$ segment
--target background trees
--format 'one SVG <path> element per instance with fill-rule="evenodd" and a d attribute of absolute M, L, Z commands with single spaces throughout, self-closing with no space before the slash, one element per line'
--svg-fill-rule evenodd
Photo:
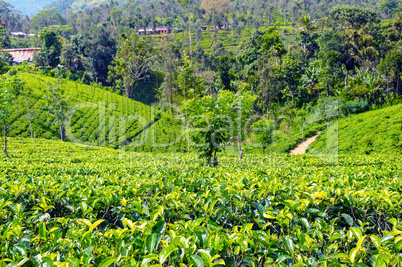
<path fill-rule="evenodd" d="M 41 40 L 42 44 L 42 45 L 39 56 L 38 61 L 42 66 L 49 66 L 54 68 L 55 67 L 59 64 L 60 60 L 60 56 L 62 47 L 62 44 L 60 39 L 55 32 L 51 31 L 47 29 L 43 29 L 39 34 L 39 39 Z"/>
<path fill-rule="evenodd" d="M 53 25 L 61 25 L 65 24 L 65 20 L 60 13 L 53 8 L 54 9 L 45 10 L 41 11 L 34 16 L 33 16 L 31 21 L 30 22 L 32 26 L 32 28 L 36 30 L 37 31 L 39 31 L 44 28 Z"/>
<path fill-rule="evenodd" d="M 135 33 L 128 37 L 122 37 L 119 42 L 116 56 L 110 68 L 109 77 L 115 80 L 119 87 L 124 90 L 127 97 L 131 97 L 133 88 L 137 82 L 146 79 L 150 73 L 152 64 L 155 60 L 155 49 L 149 39 L 141 37 Z"/>
<path fill-rule="evenodd" d="M 235 95 L 249 96 L 253 99 L 250 112 L 266 121 L 275 118 L 275 123 L 270 123 L 271 133 L 280 132 L 293 133 L 297 113 L 309 112 L 330 99 L 338 100 L 347 106 L 359 101 L 361 108 L 353 110 L 365 110 L 386 104 L 401 94 L 400 84 L 401 58 L 400 44 L 402 37 L 402 15 L 398 13 L 400 2 L 391 0 L 355 2 L 353 6 L 345 5 L 345 1 L 336 2 L 279 0 L 274 3 L 257 0 L 218 1 L 214 0 L 179 1 L 175 0 L 136 1 L 128 0 L 123 3 L 112 1 L 81 10 L 66 9 L 70 4 L 78 8 L 75 1 L 57 2 L 54 9 L 45 10 L 32 17 L 21 17 L 12 7 L 0 2 L 1 15 L 8 20 L 7 31 L 18 28 L 34 33 L 39 30 L 40 38 L 15 40 L 0 31 L 0 38 L 4 47 L 42 46 L 38 64 L 48 67 L 42 69 L 42 74 L 54 76 L 59 68 L 65 77 L 87 83 L 100 82 L 114 91 L 148 104 L 154 103 L 156 96 L 162 108 L 177 116 L 202 113 L 213 106 L 202 105 L 202 100 L 216 104 L 222 100 L 223 92 L 229 91 Z M 155 27 L 169 24 L 173 33 L 169 34 L 139 36 L 136 32 L 139 27 Z M 188 114 L 175 108 L 190 102 L 200 107 L 197 112 L 188 108 Z M 3 74 L 11 67 L 7 66 L 7 54 L 3 53 Z M 210 116 L 220 116 L 220 112 L 232 112 L 237 109 L 233 106 L 225 111 L 214 111 Z M 224 98 L 233 100 L 237 97 L 226 94 Z M 206 121 L 198 120 L 193 124 L 204 125 Z M 213 159 L 214 150 L 210 147 L 209 156 Z M 222 143 L 229 142 L 222 133 Z M 213 123 L 219 126 L 224 122 L 218 120 Z"/>

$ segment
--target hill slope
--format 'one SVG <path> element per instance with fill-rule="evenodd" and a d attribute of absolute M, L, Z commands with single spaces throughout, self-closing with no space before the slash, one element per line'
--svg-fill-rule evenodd
<path fill-rule="evenodd" d="M 28 0 L 30 1 L 24 0 L 7 0 L 5 1 L 13 5 L 16 9 L 20 10 L 23 14 L 28 14 L 26 15 L 33 14 L 34 14 L 40 11 L 45 5 L 49 4 L 52 0 Z"/>
<path fill-rule="evenodd" d="M 401 154 L 402 150 L 402 105 L 398 105 L 382 109 L 368 112 L 355 115 L 339 120 L 327 129 L 318 137 L 317 141 L 311 144 L 308 150 L 311 152 L 315 151 L 324 152 L 335 152 L 337 148 L 339 153 L 367 154 L 376 153 L 396 153 Z M 332 140 L 329 144 L 327 149 L 327 140 Z"/>
<path fill-rule="evenodd" d="M 70 109 L 67 121 L 67 139 L 73 142 L 117 148 L 123 146 L 132 150 L 157 150 L 162 147 L 164 151 L 173 146 L 180 134 L 181 126 L 170 116 L 160 112 L 154 108 L 105 90 L 69 81 L 65 81 L 63 85 L 64 94 L 67 98 Z M 53 85 L 57 79 L 26 73 L 20 73 L 19 76 L 32 91 L 32 97 L 28 103 L 22 99 L 16 108 L 16 112 L 9 130 L 11 136 L 30 137 L 30 126 L 28 118 L 28 106 L 33 110 L 32 127 L 37 137 L 52 139 L 59 138 L 60 134 L 55 115 L 50 113 L 45 97 L 49 86 Z"/>

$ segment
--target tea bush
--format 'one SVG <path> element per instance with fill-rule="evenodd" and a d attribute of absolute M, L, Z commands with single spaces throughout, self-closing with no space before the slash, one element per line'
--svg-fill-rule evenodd
<path fill-rule="evenodd" d="M 334 121 L 318 138 L 316 142 L 312 143 L 309 149 L 310 153 L 317 152 L 325 152 L 332 153 L 338 150 L 339 153 L 358 154 L 385 153 L 390 153 L 401 154 L 402 150 L 402 104 L 394 106 L 350 116 L 345 118 Z"/>
<path fill-rule="evenodd" d="M 126 141 L 127 150 L 143 150 L 148 151 L 162 149 L 152 144 L 162 144 L 172 150 L 175 141 L 181 132 L 181 125 L 167 114 L 161 112 L 146 105 L 100 88 L 66 80 L 63 86 L 64 95 L 69 103 L 71 116 L 68 124 L 71 133 L 66 137 L 71 141 L 87 144 L 115 147 Z M 49 77 L 25 73 L 17 74 L 24 82 L 31 92 L 29 99 L 20 98 L 9 129 L 10 136 L 19 136 L 26 137 L 30 136 L 29 121 L 27 117 L 27 106 L 33 111 L 32 126 L 36 136 L 44 138 L 59 138 L 60 135 L 54 114 L 49 113 L 45 96 L 48 90 L 47 86 L 53 85 L 56 79 Z M 163 130 L 152 136 L 148 133 L 157 125 L 163 125 Z M 32 104 L 27 104 L 28 100 Z"/>
<path fill-rule="evenodd" d="M 336 158 L 306 155 L 296 156 L 279 155 L 247 157 L 241 161 L 230 155 L 221 158 L 219 168 L 206 168 L 196 155 L 172 153 L 161 154 L 126 152 L 103 148 L 39 139 L 36 148 L 30 139 L 10 139 L 11 160 L 2 158 L 0 168 L 0 266 L 91 266 L 234 266 L 400 266 L 402 258 L 401 178 L 402 166 L 400 157 L 387 155 L 340 156 Z"/>

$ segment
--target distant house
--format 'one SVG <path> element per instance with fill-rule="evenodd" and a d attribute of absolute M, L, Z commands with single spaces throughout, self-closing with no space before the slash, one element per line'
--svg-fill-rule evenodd
<path fill-rule="evenodd" d="M 137 33 L 141 35 L 150 34 L 154 34 L 154 30 L 151 28 L 149 27 L 145 29 L 143 28 L 139 28 L 137 31 Z"/>
<path fill-rule="evenodd" d="M 22 32 L 11 32 L 10 37 L 14 38 L 18 38 L 23 39 L 27 37 L 28 35 Z"/>
<path fill-rule="evenodd" d="M 40 51 L 40 48 L 24 48 L 20 49 L 8 49 L 2 50 L 12 55 L 13 59 L 13 65 L 19 65 L 23 62 L 31 62 L 33 61 L 34 53 Z"/>
<path fill-rule="evenodd" d="M 228 29 L 235 28 L 239 25 L 237 23 L 235 24 L 236 23 L 231 24 L 233 23 L 230 23 L 226 24 L 220 25 L 220 29 Z"/>
<path fill-rule="evenodd" d="M 207 26 L 201 26 L 201 30 L 205 31 L 206 29 L 207 31 Z"/>
<path fill-rule="evenodd" d="M 155 28 L 155 32 L 158 34 L 166 34 L 170 33 L 170 28 L 167 26 L 160 26 L 162 27 L 157 27 Z"/>
<path fill-rule="evenodd" d="M 159 26 L 161 27 L 157 27 L 154 29 L 149 27 L 145 29 L 143 28 L 139 28 L 137 31 L 137 33 L 141 35 L 150 34 L 166 34 L 170 33 L 170 28 L 166 26 Z"/>
<path fill-rule="evenodd" d="M 234 28 L 238 27 L 238 23 L 236 22 L 232 23 L 229 23 L 220 25 L 216 25 L 215 28 L 216 29 L 221 30 Z"/>

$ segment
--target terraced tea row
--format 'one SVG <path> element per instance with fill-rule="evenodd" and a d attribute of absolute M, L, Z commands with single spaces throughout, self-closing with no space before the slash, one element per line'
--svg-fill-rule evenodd
<path fill-rule="evenodd" d="M 69 81 L 63 81 L 63 86 L 64 95 L 69 104 L 69 112 L 67 124 L 67 134 L 68 140 L 80 143 L 105 146 L 116 148 L 122 144 L 127 145 L 128 150 L 150 151 L 171 149 L 180 136 L 181 126 L 170 116 L 162 113 L 157 109 L 94 86 L 89 86 Z M 10 136 L 30 137 L 30 128 L 28 115 L 30 113 L 33 130 L 39 138 L 57 138 L 60 134 L 55 116 L 49 111 L 45 97 L 49 86 L 53 86 L 57 79 L 25 73 L 20 73 L 19 76 L 31 90 L 30 98 L 20 98 L 13 119 L 10 129 Z M 150 127 L 158 127 L 157 134 L 151 134 Z"/>

